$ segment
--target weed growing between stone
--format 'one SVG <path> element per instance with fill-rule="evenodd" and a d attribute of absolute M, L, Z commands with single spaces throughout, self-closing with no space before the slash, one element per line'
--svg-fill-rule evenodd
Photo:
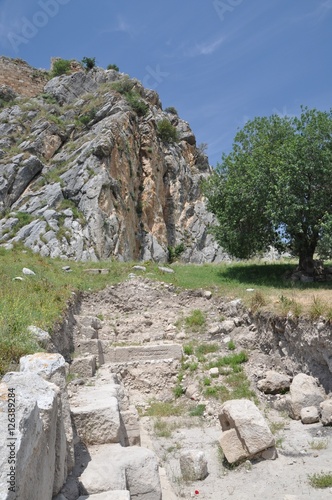
<path fill-rule="evenodd" d="M 321 439 L 323 440 L 314 440 L 310 442 L 309 443 L 310 448 L 313 450 L 320 450 L 327 449 L 328 445 L 328 441 L 325 439 Z"/>
<path fill-rule="evenodd" d="M 332 487 L 332 475 L 331 473 L 327 473 L 322 472 L 320 473 L 313 474 L 308 476 L 309 483 L 312 487 L 317 488 L 328 488 Z"/>

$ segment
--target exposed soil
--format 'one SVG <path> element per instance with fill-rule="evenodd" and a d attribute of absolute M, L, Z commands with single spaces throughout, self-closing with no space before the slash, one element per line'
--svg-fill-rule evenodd
<path fill-rule="evenodd" d="M 205 354 L 205 361 L 201 361 L 193 355 L 185 357 L 185 362 L 192 367 L 185 370 L 181 384 L 186 393 L 175 399 L 174 387 L 179 386 L 178 375 L 181 369 L 181 361 L 159 360 L 154 362 L 117 364 L 106 363 L 97 371 L 96 379 L 106 381 L 115 371 L 125 386 L 130 402 L 137 407 L 141 415 L 141 444 L 154 450 L 159 458 L 163 488 L 163 499 L 189 498 L 250 500 L 255 499 L 316 500 L 332 498 L 332 489 L 316 490 L 309 485 L 308 475 L 321 472 L 330 473 L 332 469 L 332 428 L 318 424 L 304 425 L 275 410 L 272 405 L 279 396 L 267 396 L 256 390 L 256 382 L 269 369 L 286 370 L 287 362 L 283 365 L 280 360 L 260 351 L 257 347 L 255 328 L 239 301 L 231 302 L 202 290 L 180 292 L 170 285 L 132 276 L 125 282 L 108 288 L 96 294 L 87 294 L 83 299 L 80 316 L 96 316 L 100 318 L 102 327 L 98 332 L 99 337 L 106 345 L 135 345 L 182 344 L 217 345 L 217 352 Z M 211 386 L 227 385 L 226 375 L 212 380 L 206 363 L 218 357 L 238 353 L 245 350 L 250 359 L 243 365 L 252 389 L 256 394 L 256 402 L 276 435 L 278 458 L 273 461 L 248 461 L 236 467 L 226 467 L 218 443 L 221 432 L 218 416 L 222 400 L 204 395 L 204 378 L 211 378 Z M 203 450 L 207 458 L 209 474 L 205 480 L 187 484 L 181 477 L 179 465 L 179 453 L 186 448 Z M 171 431 L 170 437 L 157 436 L 155 428 L 156 417 L 144 416 L 152 401 L 175 403 L 183 408 L 180 416 L 163 418 Z M 193 310 L 200 310 L 207 322 L 199 327 L 186 327 L 185 318 L 191 315 Z M 201 404 L 206 406 L 201 417 L 190 416 L 189 411 Z M 78 333 L 74 339 L 76 348 L 85 337 Z M 237 326 L 227 331 L 227 322 L 231 318 Z M 314 449 L 318 443 L 322 449 Z"/>

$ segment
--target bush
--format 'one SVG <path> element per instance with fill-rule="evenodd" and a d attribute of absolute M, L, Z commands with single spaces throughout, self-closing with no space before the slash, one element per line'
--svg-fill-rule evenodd
<path fill-rule="evenodd" d="M 112 70 L 119 71 L 119 67 L 115 64 L 110 64 L 107 66 L 107 70 Z"/>
<path fill-rule="evenodd" d="M 64 75 L 69 73 L 71 69 L 71 62 L 70 60 L 60 59 L 56 59 L 58 60 L 54 61 L 53 66 L 51 73 L 51 78 L 58 76 Z"/>
<path fill-rule="evenodd" d="M 111 84 L 111 88 L 121 94 L 126 94 L 131 92 L 135 84 L 135 82 L 131 80 L 128 76 L 125 76 L 125 77 Z"/>
<path fill-rule="evenodd" d="M 185 248 L 184 243 L 182 243 L 174 247 L 170 246 L 168 248 L 168 262 L 171 263 L 172 263 L 179 258 L 182 253 L 184 252 Z"/>
<path fill-rule="evenodd" d="M 81 62 L 84 68 L 89 71 L 89 70 L 93 69 L 96 65 L 96 60 L 95 58 L 83 57 L 82 61 Z"/>
<path fill-rule="evenodd" d="M 147 104 L 141 99 L 139 94 L 135 92 L 132 91 L 125 94 L 125 97 L 127 101 L 130 105 L 134 112 L 135 111 L 138 115 L 139 116 L 145 116 L 147 113 L 149 108 Z"/>
<path fill-rule="evenodd" d="M 79 127 L 83 127 L 81 126 L 88 128 L 88 124 L 94 119 L 97 111 L 95 108 L 93 108 L 87 112 L 76 119 L 76 125 Z"/>
<path fill-rule="evenodd" d="M 157 127 L 157 131 L 160 138 L 163 142 L 170 143 L 175 142 L 178 140 L 178 136 L 176 128 L 172 125 L 168 119 L 163 119 L 158 123 Z"/>
<path fill-rule="evenodd" d="M 176 108 L 171 106 L 172 107 L 167 107 L 165 110 L 165 112 L 176 115 L 177 116 L 178 116 L 178 112 L 177 112 Z"/>
<path fill-rule="evenodd" d="M 176 142 L 178 138 L 177 131 L 175 127 L 171 124 L 169 120 L 165 119 L 163 119 L 158 123 L 157 127 L 157 131 L 159 136 L 163 142 L 169 143 Z"/>

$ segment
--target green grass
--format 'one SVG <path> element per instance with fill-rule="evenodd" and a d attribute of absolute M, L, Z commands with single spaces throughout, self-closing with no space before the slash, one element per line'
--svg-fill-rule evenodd
<path fill-rule="evenodd" d="M 286 308 L 280 302 L 280 296 L 286 297 L 294 302 L 292 308 L 295 316 L 302 314 L 307 315 L 314 298 L 319 299 L 325 304 L 329 302 L 328 297 L 332 288 L 332 282 L 315 282 L 311 283 L 293 282 L 284 277 L 294 270 L 298 261 L 288 259 L 272 263 L 263 263 L 259 261 L 248 261 L 230 264 L 224 263 L 219 264 L 187 265 L 178 264 L 174 265 L 175 275 L 163 276 L 163 280 L 188 289 L 194 289 L 203 288 L 212 290 L 217 295 L 230 299 L 241 298 L 246 306 L 250 307 L 253 300 L 252 293 L 247 292 L 248 287 L 262 293 L 261 297 L 256 295 L 256 301 L 263 298 L 265 306 L 259 306 L 279 314 Z M 332 311 L 328 307 L 322 312 L 325 317 L 330 316 L 332 321 Z M 332 264 L 326 261 L 326 265 Z"/>
<path fill-rule="evenodd" d="M 193 354 L 194 352 L 194 345 L 191 343 L 188 344 L 183 346 L 183 350 L 185 355 L 189 356 Z"/>
<path fill-rule="evenodd" d="M 193 417 L 198 416 L 198 417 L 203 416 L 206 407 L 205 404 L 200 404 L 190 410 L 189 413 L 189 415 Z"/>
<path fill-rule="evenodd" d="M 205 355 L 209 353 L 213 353 L 218 351 L 219 349 L 219 345 L 217 344 L 210 344 L 206 343 L 202 344 L 198 344 L 194 341 L 188 344 L 184 345 L 183 348 L 184 354 L 188 356 L 195 355 L 200 363 L 205 361 Z"/>
<path fill-rule="evenodd" d="M 185 323 L 186 327 L 191 329 L 193 330 L 201 327 L 205 324 L 206 320 L 204 313 L 200 310 L 196 309 L 192 311 L 190 315 L 185 318 Z"/>
<path fill-rule="evenodd" d="M 207 344 L 199 344 L 195 349 L 195 354 L 197 358 L 200 358 L 200 356 L 203 356 L 209 353 L 213 353 L 218 351 L 219 349 L 219 345 L 217 344 L 209 344 L 205 343 Z"/>
<path fill-rule="evenodd" d="M 211 368 L 217 367 L 219 368 L 227 366 L 229 366 L 234 370 L 232 371 L 236 371 L 238 366 L 239 365 L 248 361 L 248 354 L 243 351 L 227 356 L 220 357 L 216 360 L 212 362 L 209 363 L 208 367 Z"/>
<path fill-rule="evenodd" d="M 234 340 L 233 342 L 232 340 L 228 342 L 227 347 L 230 351 L 231 349 L 231 351 L 236 349 L 236 344 L 235 346 Z"/>
<path fill-rule="evenodd" d="M 12 362 L 17 363 L 22 355 L 35 352 L 38 348 L 26 328 L 33 324 L 52 333 L 54 325 L 61 321 L 68 302 L 75 291 L 99 290 L 124 280 L 132 269 L 133 262 L 123 263 L 108 261 L 94 263 L 68 262 L 72 269 L 72 273 L 64 273 L 61 268 L 65 263 L 61 260 L 44 258 L 18 246 L 13 250 L 7 251 L 0 247 L 0 374 L 4 373 Z M 259 264 L 253 263 L 206 265 L 185 265 L 177 264 L 173 266 L 175 273 L 171 275 L 163 274 L 153 262 L 145 263 L 151 279 L 162 280 L 183 288 L 204 288 L 213 290 L 214 295 L 232 298 L 242 297 L 245 303 L 249 305 L 250 293 L 246 292 L 246 288 L 257 288 L 268 298 L 266 307 L 278 310 L 281 296 L 286 297 L 291 294 L 290 299 L 302 304 L 304 313 L 308 314 L 312 305 L 311 316 L 324 315 L 332 320 L 332 311 L 330 306 L 326 310 L 332 283 L 291 283 L 283 280 L 283 275 L 294 268 L 294 263 Z M 220 372 L 229 370 L 233 373 L 241 370 L 241 364 L 246 361 L 246 353 L 237 353 L 218 360 L 217 364 L 211 364 L 219 367 Z M 190 327 L 201 331 L 205 323 L 205 316 L 200 310 L 193 311 L 188 318 L 182 320 Z M 193 343 L 193 353 L 198 357 L 198 361 L 203 362 L 206 350 L 213 349 Z M 22 276 L 22 267 L 28 267 L 36 271 L 36 276 L 26 276 L 23 282 L 12 280 L 15 276 Z M 85 268 L 109 268 L 110 274 L 85 274 Z M 30 221 L 30 216 L 21 214 L 14 230 Z M 177 395 L 181 395 L 181 387 L 179 383 L 176 389 Z"/>
<path fill-rule="evenodd" d="M 123 280 L 131 269 L 132 264 L 121 264 L 110 261 L 106 263 L 82 263 L 68 262 L 73 272 L 65 274 L 62 268 L 65 263 L 61 260 L 46 259 L 18 246 L 9 252 L 0 247 L 0 373 L 2 374 L 6 372 L 11 362 L 17 363 L 20 357 L 40 350 L 26 329 L 30 325 L 34 325 L 51 332 L 55 324 L 61 321 L 68 302 L 73 297 L 72 292 L 80 290 L 99 290 L 105 288 L 109 284 Z M 94 275 L 85 273 L 84 268 L 105 267 L 110 268 L 110 273 L 105 275 L 100 274 Z M 37 276 L 23 276 L 22 271 L 23 267 L 28 267 L 35 272 Z M 23 281 L 12 281 L 17 276 L 25 277 Z"/>
<path fill-rule="evenodd" d="M 152 401 L 150 404 L 149 409 L 148 407 L 143 416 L 162 417 L 179 416 L 183 414 L 184 410 L 183 406 L 168 402 L 164 402 Z"/>
<path fill-rule="evenodd" d="M 332 473 L 326 473 L 320 472 L 322 473 L 317 473 L 310 475 L 308 475 L 308 479 L 311 486 L 315 488 L 328 488 L 332 487 Z"/>
<path fill-rule="evenodd" d="M 175 427 L 170 423 L 164 420 L 158 419 L 157 419 L 154 424 L 154 431 L 157 437 L 159 437 L 170 438 Z"/>
<path fill-rule="evenodd" d="M 185 317 L 181 317 L 176 321 L 175 325 L 178 329 L 185 328 L 186 331 L 196 332 L 201 332 L 206 322 L 205 314 L 199 309 L 193 309 L 189 315 Z"/>
<path fill-rule="evenodd" d="M 181 384 L 179 383 L 177 383 L 173 389 L 173 393 L 176 399 L 180 397 L 184 394 L 185 390 Z"/>
<path fill-rule="evenodd" d="M 225 400 L 230 399 L 230 392 L 228 388 L 226 386 L 222 385 L 216 385 L 212 386 L 207 386 L 203 393 L 205 397 L 211 397 L 216 399 L 220 399 L 223 401 L 227 401 Z"/>

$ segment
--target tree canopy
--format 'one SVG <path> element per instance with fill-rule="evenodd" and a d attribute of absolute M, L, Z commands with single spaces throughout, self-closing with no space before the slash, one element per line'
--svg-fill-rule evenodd
<path fill-rule="evenodd" d="M 299 268 L 309 273 L 313 271 L 313 257 L 318 246 L 325 255 L 332 251 L 329 247 L 332 241 L 332 110 L 325 112 L 302 107 L 300 117 L 282 116 L 260 117 L 248 122 L 236 135 L 231 153 L 222 155 L 222 161 L 205 184 L 204 189 L 209 209 L 216 215 L 218 224 L 214 229 L 215 236 L 222 247 L 232 255 L 239 258 L 248 258 L 273 246 L 280 250 L 287 250 L 299 258 Z"/>

